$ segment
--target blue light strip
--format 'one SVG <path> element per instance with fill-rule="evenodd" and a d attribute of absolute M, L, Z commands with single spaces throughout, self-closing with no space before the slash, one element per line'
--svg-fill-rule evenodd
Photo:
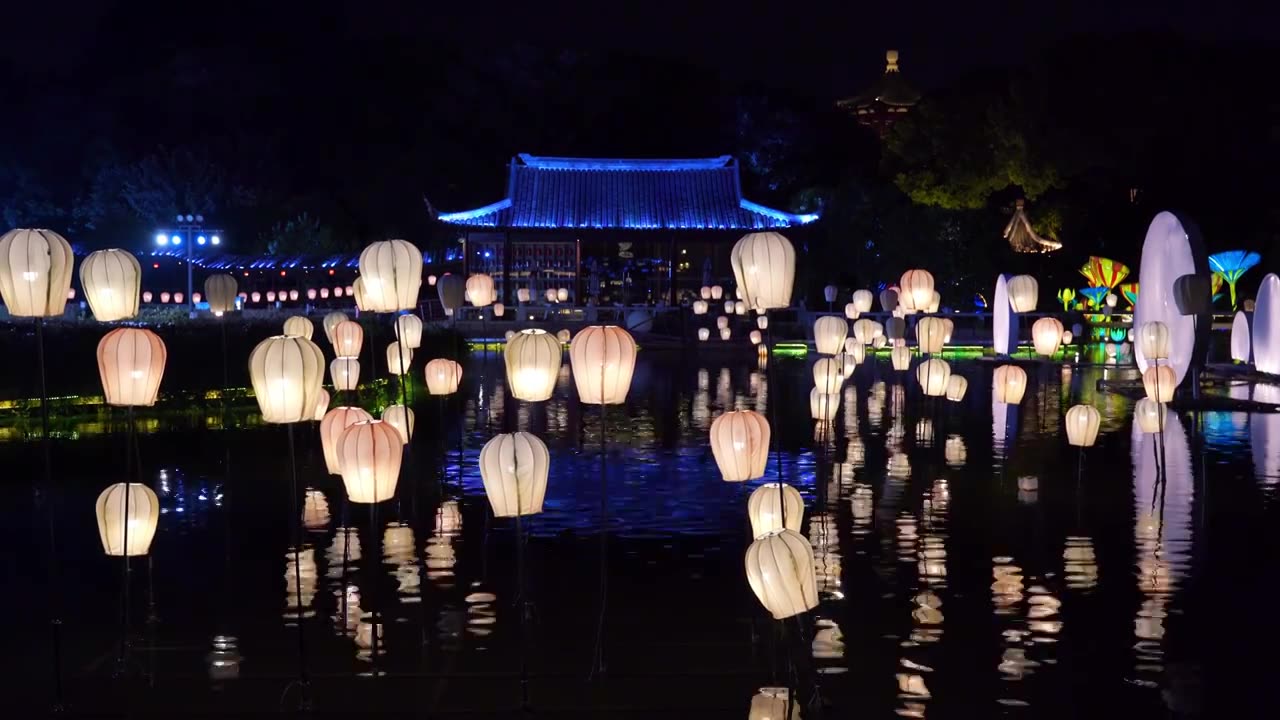
<path fill-rule="evenodd" d="M 727 155 L 711 158 L 679 159 L 613 159 L 550 157 L 534 156 L 522 153 L 517 155 L 527 167 L 541 169 L 637 171 L 667 171 L 716 169 L 723 168 L 732 162 L 732 157 Z"/>
<path fill-rule="evenodd" d="M 819 219 L 820 215 L 816 213 L 804 214 L 793 214 L 767 207 L 750 201 L 745 199 L 740 199 L 740 206 L 745 210 L 770 217 L 780 221 L 801 225 L 808 224 Z"/>
<path fill-rule="evenodd" d="M 500 211 L 511 207 L 512 201 L 509 197 L 495 203 L 470 210 L 451 213 L 441 213 L 437 218 L 442 222 L 449 223 L 472 224 L 467 222 L 478 219 L 486 215 L 495 214 Z"/>

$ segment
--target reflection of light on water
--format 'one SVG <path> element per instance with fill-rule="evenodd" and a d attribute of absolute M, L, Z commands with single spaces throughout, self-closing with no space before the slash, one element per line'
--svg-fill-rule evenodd
<path fill-rule="evenodd" d="M 1265 487 L 1275 486 L 1280 480 L 1280 413 L 1250 413 L 1249 418 L 1250 438 L 1255 476 L 1256 480 Z M 1255 402 L 1274 404 L 1280 405 L 1280 385 L 1258 383 L 1253 389 L 1253 398 Z"/>
<path fill-rule="evenodd" d="M 692 403 L 691 412 L 694 427 L 700 430 L 709 430 L 711 419 L 711 412 L 709 402 L 709 395 L 707 391 L 700 390 L 695 393 Z"/>
<path fill-rule="evenodd" d="M 1074 590 L 1090 590 L 1097 585 L 1098 569 L 1092 539 L 1088 537 L 1068 536 L 1065 540 L 1065 545 L 1063 553 L 1065 579 L 1067 587 Z"/>
<path fill-rule="evenodd" d="M 384 553 L 384 564 L 393 565 L 392 576 L 398 583 L 397 593 L 401 596 L 401 602 L 419 602 L 420 579 L 415 556 L 415 540 L 412 528 L 401 523 L 390 523 L 384 533 L 383 543 Z"/>
<path fill-rule="evenodd" d="M 353 584 L 348 584 L 333 591 L 337 602 L 335 607 L 336 613 L 333 618 L 338 634 L 355 633 L 362 615 L 361 606 L 361 596 L 359 588 Z"/>
<path fill-rule="evenodd" d="M 344 551 L 348 570 L 361 558 L 361 546 L 357 530 L 354 528 L 338 527 L 332 540 L 325 552 L 325 558 L 327 566 L 326 577 L 333 579 L 341 578 L 344 559 Z"/>
<path fill-rule="evenodd" d="M 286 610 L 282 616 L 287 620 L 295 620 L 300 617 L 305 618 L 313 617 L 315 613 L 310 607 L 315 595 L 318 575 L 315 560 L 315 551 L 311 548 L 303 548 L 299 553 L 290 548 L 286 553 L 284 576 L 286 581 Z M 295 568 L 295 556 L 298 563 Z"/>
<path fill-rule="evenodd" d="M 374 656 L 373 648 L 375 636 L 378 644 L 377 655 L 381 656 L 386 654 L 385 637 L 385 629 L 382 623 L 373 624 L 370 613 L 365 613 L 360 619 L 354 635 L 354 641 L 357 648 L 356 659 L 368 662 L 372 660 Z"/>
<path fill-rule="evenodd" d="M 219 681 L 235 679 L 239 674 L 242 657 L 238 650 L 236 637 L 216 634 L 212 641 L 212 650 L 206 657 L 209 678 L 213 681 Z"/>
<path fill-rule="evenodd" d="M 760 689 L 752 699 L 748 716 L 749 720 L 787 720 L 787 710 L 789 694 L 788 689 L 781 687 L 765 687 Z M 800 720 L 801 715 L 798 703 L 791 702 L 791 720 Z"/>
<path fill-rule="evenodd" d="M 967 451 L 963 438 L 958 435 L 951 435 L 946 441 L 944 449 L 944 458 L 948 466 L 955 468 L 959 468 L 964 466 L 967 460 Z"/>
<path fill-rule="evenodd" d="M 864 536 L 870 533 L 874 512 L 874 495 L 871 487 L 866 484 L 858 483 L 854 486 L 850 500 L 853 523 L 853 535 L 858 536 Z"/>
<path fill-rule="evenodd" d="M 444 588 L 452 587 L 454 582 L 454 568 L 457 562 L 456 552 L 453 546 L 453 536 L 437 532 L 428 539 L 425 551 L 426 555 L 425 563 L 427 570 L 427 579 Z"/>
<path fill-rule="evenodd" d="M 888 462 L 887 473 L 888 477 L 895 480 L 904 480 L 909 478 L 911 470 L 910 463 L 906 454 L 899 452 L 895 452 L 890 458 Z"/>
<path fill-rule="evenodd" d="M 316 532 L 323 531 L 331 520 L 329 506 L 326 497 L 322 491 L 311 488 L 305 490 L 302 517 L 303 526 L 309 531 Z"/>
<path fill-rule="evenodd" d="M 922 418 L 917 423 L 915 433 L 916 442 L 918 446 L 927 448 L 933 446 L 934 440 L 934 429 L 932 421 L 927 418 Z"/>
<path fill-rule="evenodd" d="M 886 384 L 882 381 L 878 381 L 873 384 L 867 399 L 868 419 L 870 424 L 876 428 L 880 427 L 882 422 L 886 397 Z"/>
<path fill-rule="evenodd" d="M 844 416 L 843 420 L 846 436 L 855 436 L 858 432 L 858 410 L 856 392 L 856 388 L 851 384 L 843 389 L 843 398 Z"/>
<path fill-rule="evenodd" d="M 722 411 L 730 410 L 732 406 L 732 393 L 730 372 L 728 368 L 721 368 L 718 377 L 716 391 L 716 407 Z"/>
<path fill-rule="evenodd" d="M 464 599 L 466 606 L 466 629 L 468 634 L 477 638 L 484 638 L 490 636 L 493 632 L 497 621 L 496 604 L 496 595 L 491 592 L 480 590 L 480 583 L 472 582 L 471 591 Z"/>

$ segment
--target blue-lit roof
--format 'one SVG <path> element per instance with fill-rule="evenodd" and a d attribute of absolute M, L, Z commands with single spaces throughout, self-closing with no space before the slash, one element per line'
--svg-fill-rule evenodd
<path fill-rule="evenodd" d="M 704 229 L 751 230 L 793 227 L 818 220 L 818 214 L 797 215 L 750 202 L 742 197 L 737 164 L 730 156 L 702 159 L 641 160 L 543 157 L 520 154 L 511 163 L 507 197 L 495 203 L 465 211 L 439 214 L 438 219 L 444 223 L 469 227 L 598 229 Z"/>
<path fill-rule="evenodd" d="M 359 253 L 350 253 L 320 256 L 283 255 L 279 256 L 265 255 L 258 256 L 229 254 L 196 254 L 192 258 L 194 266 L 212 270 L 243 270 L 332 269 L 359 269 Z M 151 250 L 150 257 L 165 257 L 181 260 L 186 260 L 185 250 L 179 248 Z M 439 251 L 428 250 L 423 252 L 425 264 L 429 265 L 442 260 Z M 458 248 L 445 248 L 442 262 L 451 262 L 458 259 L 459 252 Z"/>

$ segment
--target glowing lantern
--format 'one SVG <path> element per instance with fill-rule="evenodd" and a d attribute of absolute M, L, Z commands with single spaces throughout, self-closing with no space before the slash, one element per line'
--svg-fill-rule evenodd
<path fill-rule="evenodd" d="M 495 517 L 525 516 L 542 512 L 549 472 L 550 456 L 545 443 L 535 435 L 524 432 L 496 435 L 483 446 L 478 460 L 485 491 Z"/>
<path fill-rule="evenodd" d="M 766 330 L 768 327 L 768 319 L 767 315 L 760 315 L 756 318 L 756 322 L 758 329 L 762 330 Z"/>
<path fill-rule="evenodd" d="M 758 538 L 784 529 L 784 519 L 786 529 L 798 533 L 802 524 L 804 511 L 803 499 L 798 490 L 788 484 L 775 482 L 764 484 L 753 491 L 748 500 L 748 514 L 752 530 L 752 538 Z"/>
<path fill-rule="evenodd" d="M 760 345 L 763 340 L 763 336 L 759 330 L 753 330 L 749 332 L 749 338 L 750 342 L 754 345 Z"/>
<path fill-rule="evenodd" d="M 351 391 L 357 389 L 360 373 L 360 364 L 358 358 L 354 356 L 339 356 L 330 362 L 329 367 L 331 381 L 335 389 L 341 391 Z"/>
<path fill-rule="evenodd" d="M 1038 303 L 1038 281 L 1030 275 L 1019 275 L 1008 279 L 1007 290 L 1011 309 L 1016 313 L 1026 313 L 1035 311 Z"/>
<path fill-rule="evenodd" d="M 1070 331 L 1064 331 L 1060 342 L 1064 345 L 1070 345 L 1074 339 L 1074 334 Z"/>
<path fill-rule="evenodd" d="M 253 303 L 257 303 L 261 301 L 262 297 L 261 293 L 257 291 L 251 292 L 250 298 Z"/>
<path fill-rule="evenodd" d="M 1137 330 L 1136 339 L 1142 356 L 1152 361 L 1164 359 L 1168 359 L 1170 355 L 1170 332 L 1168 327 L 1165 323 L 1158 321 L 1151 321 L 1141 324 Z"/>
<path fill-rule="evenodd" d="M 726 329 L 729 325 L 729 317 L 721 315 L 717 317 L 716 321 L 717 329 Z"/>
<path fill-rule="evenodd" d="M 425 377 L 428 389 L 429 395 L 448 395 L 457 392 L 462 376 L 462 366 L 455 361 L 441 358 L 432 360 L 427 363 L 425 369 Z"/>
<path fill-rule="evenodd" d="M 530 303 L 531 295 L 530 291 L 527 287 L 517 288 L 517 300 L 519 304 Z"/>
<path fill-rule="evenodd" d="M 891 349 L 890 357 L 892 366 L 895 371 L 905 371 L 909 369 L 911 360 L 911 353 L 910 349 L 902 345 L 896 345 Z"/>
<path fill-rule="evenodd" d="M 845 317 L 849 320 L 854 320 L 858 319 L 860 313 L 857 309 L 857 306 L 851 302 L 845 305 L 844 311 Z"/>
<path fill-rule="evenodd" d="M 494 281 L 488 274 L 478 273 L 470 276 L 465 282 L 465 295 L 474 307 L 486 307 L 492 303 L 494 295 Z"/>
<path fill-rule="evenodd" d="M 789 307 L 795 272 L 795 254 L 793 246 L 783 235 L 775 232 L 762 232 L 747 234 L 734 245 L 730 257 L 737 284 L 749 306 L 764 310 Z"/>
<path fill-rule="evenodd" d="M 816 390 L 823 393 L 837 393 L 843 382 L 844 378 L 841 372 L 842 364 L 830 358 L 823 358 L 816 361 L 813 367 L 813 376 Z"/>
<path fill-rule="evenodd" d="M 743 301 L 737 301 L 734 303 L 734 307 L 733 311 L 735 315 L 743 316 L 747 315 L 747 304 Z"/>
<path fill-rule="evenodd" d="M 439 299 L 446 313 L 451 315 L 462 306 L 465 294 L 465 282 L 461 277 L 447 273 L 439 278 L 436 286 Z"/>
<path fill-rule="evenodd" d="M 160 293 L 160 303 L 164 304 L 169 302 L 171 298 L 171 294 L 165 290 Z"/>
<path fill-rule="evenodd" d="M 395 429 L 399 435 L 402 444 L 408 444 L 412 436 L 415 425 L 415 415 L 412 409 L 400 404 L 394 404 L 386 407 L 382 412 L 381 420 Z"/>
<path fill-rule="evenodd" d="M 359 268 L 363 296 L 362 309 L 373 312 L 394 312 L 416 308 L 422 277 L 423 261 L 421 251 L 413 244 L 404 240 L 393 239 L 371 243 L 360 253 Z"/>
<path fill-rule="evenodd" d="M 1247 364 L 1250 357 L 1251 344 L 1250 331 L 1247 315 L 1242 311 L 1236 313 L 1233 320 L 1230 338 L 1230 352 L 1232 360 Z"/>
<path fill-rule="evenodd" d="M 852 303 L 858 313 L 870 312 L 872 307 L 874 296 L 869 290 L 862 289 L 854 292 L 852 296 Z"/>
<path fill-rule="evenodd" d="M 556 335 L 558 342 L 559 340 L 562 344 L 571 342 L 571 332 L 567 329 L 563 329 L 558 331 Z"/>
<path fill-rule="evenodd" d="M 1160 432 L 1165 424 L 1166 405 L 1145 397 L 1136 402 L 1134 408 L 1134 417 L 1140 431 L 1148 434 Z"/>
<path fill-rule="evenodd" d="M 60 315 L 64 312 L 72 280 L 73 254 L 69 243 L 59 234 L 49 230 L 37 229 L 14 229 L 0 237 L 0 294 L 11 316 L 20 317 L 51 317 Z"/>
<path fill-rule="evenodd" d="M 511 339 L 515 336 L 515 332 L 511 330 L 507 330 L 504 334 L 504 341 L 509 343 Z"/>
<path fill-rule="evenodd" d="M 873 338 L 871 344 L 874 349 L 881 349 L 886 346 L 887 342 L 887 338 L 883 335 L 878 335 Z"/>
<path fill-rule="evenodd" d="M 731 329 L 727 327 L 719 329 L 720 340 L 727 341 L 731 339 Z"/>
<path fill-rule="evenodd" d="M 249 369 L 252 386 L 265 423 L 292 423 L 311 419 L 314 415 L 323 379 L 324 359 L 322 351 L 310 340 L 296 336 L 277 336 L 261 341 L 250 354 Z"/>
<path fill-rule="evenodd" d="M 142 294 L 142 301 L 146 303 L 151 303 L 153 299 L 153 293 L 150 291 L 144 291 Z"/>
<path fill-rule="evenodd" d="M 433 287 L 437 285 L 437 280 L 438 280 L 436 275 L 433 274 L 428 276 L 428 285 Z"/>
<path fill-rule="evenodd" d="M 932 354 L 942 352 L 947 335 L 946 324 L 942 319 L 931 317 L 925 317 L 918 321 L 915 328 L 918 346 L 922 353 Z"/>
<path fill-rule="evenodd" d="M 933 397 L 941 397 L 946 393 L 951 372 L 949 364 L 945 360 L 934 358 L 922 362 L 916 369 L 916 377 L 922 388 L 925 395 Z"/>
<path fill-rule="evenodd" d="M 569 299 L 569 292 L 567 288 L 559 288 L 556 292 L 556 298 L 558 302 L 567 302 Z"/>
<path fill-rule="evenodd" d="M 361 325 L 354 321 L 343 319 L 334 325 L 331 339 L 336 357 L 345 357 L 358 358 L 361 352 L 363 341 L 363 329 Z"/>
<path fill-rule="evenodd" d="M 321 421 L 328 410 L 331 401 L 331 397 L 327 390 L 321 389 L 317 402 L 315 414 L 312 419 L 317 422 Z"/>
<path fill-rule="evenodd" d="M 711 290 L 710 286 L 701 286 L 699 294 L 701 299 L 706 300 L 711 300 Z"/>
<path fill-rule="evenodd" d="M 555 303 L 557 299 L 557 294 L 555 288 L 547 288 L 545 295 L 546 301 L 549 303 Z"/>
<path fill-rule="evenodd" d="M 108 332 L 99 342 L 97 350 L 97 361 L 106 404 L 114 406 L 152 406 L 156 402 L 159 387 L 164 373 L 167 356 L 166 347 L 158 335 L 148 329 L 128 327 L 121 327 Z"/>
<path fill-rule="evenodd" d="M 847 338 L 845 344 L 845 354 L 850 356 L 854 360 L 855 364 L 862 364 L 865 360 L 865 345 L 854 338 Z"/>
<path fill-rule="evenodd" d="M 722 286 L 718 285 L 711 286 L 711 300 L 718 300 L 722 299 L 724 291 Z"/>
<path fill-rule="evenodd" d="M 141 274 L 140 264 L 132 254 L 124 250 L 110 249 L 91 252 L 83 261 L 80 268 L 80 278 L 87 302 L 96 320 L 104 322 L 122 320 L 134 317 L 138 311 Z"/>
<path fill-rule="evenodd" d="M 1104 352 L 1106 356 L 1110 359 L 1114 360 L 1117 355 L 1117 347 L 1115 343 L 1108 342 L 1104 344 Z"/>
<path fill-rule="evenodd" d="M 116 483 L 106 488 L 97 498 L 95 509 L 100 537 L 104 552 L 109 556 L 142 556 L 148 553 L 156 531 L 160 510 L 158 497 L 152 489 L 141 483 Z"/>
<path fill-rule="evenodd" d="M 771 433 L 769 423 L 762 414 L 749 410 L 725 412 L 714 420 L 710 429 L 710 442 L 712 451 L 723 480 L 727 482 L 741 482 L 756 479 L 764 476 L 767 464 Z"/>
<path fill-rule="evenodd" d="M 1035 322 L 1032 327 L 1032 336 L 1035 352 L 1041 356 L 1050 357 L 1056 353 L 1062 340 L 1063 326 L 1059 320 L 1051 317 L 1042 317 Z"/>
<path fill-rule="evenodd" d="M 731 314 L 735 314 L 736 306 L 736 302 L 732 300 L 726 300 L 724 303 L 724 311 L 726 315 Z"/>
<path fill-rule="evenodd" d="M 360 422 L 372 421 L 373 417 L 360 407 L 340 406 L 330 409 L 320 421 L 320 431 L 323 453 L 327 471 L 331 474 L 340 474 L 338 450 L 338 443 L 343 432 L 350 426 Z"/>
<path fill-rule="evenodd" d="M 534 402 L 545 401 L 552 396 L 562 362 L 562 347 L 555 337 L 540 329 L 525 329 L 511 337 L 504 354 L 508 387 L 516 399 Z"/>
<path fill-rule="evenodd" d="M 402 314 L 396 318 L 394 329 L 396 338 L 408 349 L 416 349 L 421 347 L 423 326 L 421 319 L 415 314 Z"/>
<path fill-rule="evenodd" d="M 693 315 L 703 315 L 707 314 L 709 307 L 708 303 L 704 300 L 696 300 L 692 305 Z"/>
<path fill-rule="evenodd" d="M 946 390 L 946 397 L 949 401 L 956 402 L 961 402 L 964 398 L 967 391 L 968 383 L 966 378 L 957 374 L 952 374 L 948 379 Z"/>
<path fill-rule="evenodd" d="M 570 346 L 570 359 L 580 401 L 586 404 L 622 404 L 628 393 L 635 366 L 637 348 L 634 340 L 628 332 L 617 326 L 588 326 L 573 337 Z"/>
<path fill-rule="evenodd" d="M 354 285 L 348 285 L 345 287 L 345 291 L 348 296 L 354 296 Z M 335 294 L 338 289 L 339 288 L 335 288 Z"/>
<path fill-rule="evenodd" d="M 400 432 L 389 424 L 378 420 L 370 420 L 356 423 L 346 428 L 339 437 L 337 451 L 340 473 L 350 501 L 354 503 L 375 503 L 390 499 L 394 496 L 403 455 Z"/>
<path fill-rule="evenodd" d="M 704 342 L 709 340 L 710 334 L 710 328 L 698 328 L 697 335 L 699 340 Z"/>
<path fill-rule="evenodd" d="M 181 292 L 176 292 L 173 297 L 175 303 L 180 304 L 184 302 L 185 295 Z"/>
<path fill-rule="evenodd" d="M 833 303 L 838 295 L 838 290 L 837 286 L 831 285 L 824 286 L 823 292 L 825 301 L 829 303 Z"/>
<path fill-rule="evenodd" d="M 412 355 L 413 351 L 398 342 L 392 342 L 387 345 L 386 352 L 387 365 L 389 374 L 398 376 L 406 374 L 409 370 L 412 360 Z"/>
<path fill-rule="evenodd" d="M 1143 384 L 1147 397 L 1158 402 L 1167 403 L 1172 401 L 1176 384 L 1176 377 L 1173 369 L 1168 366 L 1150 365 L 1142 375 Z"/>
<path fill-rule="evenodd" d="M 749 585 L 761 603 L 774 619 L 782 620 L 814 608 L 818 603 L 814 555 L 811 545 L 803 536 L 793 530 L 783 530 L 756 539 L 746 552 L 745 563 Z"/>
<path fill-rule="evenodd" d="M 816 349 L 819 354 L 832 355 L 839 353 L 847 335 L 848 329 L 848 323 L 843 319 L 832 316 L 823 316 L 816 320 L 814 326 L 814 334 Z"/>
<path fill-rule="evenodd" d="M 492 307 L 493 316 L 496 318 L 501 317 L 505 314 L 505 305 L 499 302 L 495 302 Z"/>
<path fill-rule="evenodd" d="M 899 301 L 909 309 L 924 311 L 933 303 L 934 281 L 932 274 L 925 270 L 919 269 L 905 271 L 900 280 L 900 288 Z"/>
<path fill-rule="evenodd" d="M 853 328 L 854 338 L 860 343 L 864 345 L 869 344 L 876 335 L 878 330 L 879 325 L 875 321 L 868 319 L 861 319 L 853 322 Z"/>
<path fill-rule="evenodd" d="M 337 341 L 335 331 L 338 325 L 348 319 L 344 312 L 334 311 L 325 315 L 322 322 L 322 327 L 326 337 L 335 350 L 337 355 L 347 355 L 358 356 L 359 352 L 358 346 L 355 352 L 338 352 Z M 360 332 L 362 345 L 362 329 Z M 357 323 L 356 328 L 360 327 Z"/>
<path fill-rule="evenodd" d="M 851 354 L 843 353 L 835 356 L 835 359 L 840 361 L 842 369 L 841 372 L 844 377 L 851 377 L 856 369 L 858 362 Z"/>
<path fill-rule="evenodd" d="M 811 419 L 821 421 L 830 422 L 834 420 L 838 411 L 841 398 L 839 392 L 827 393 L 821 392 L 820 388 L 814 387 L 810 393 L 810 403 Z"/>
<path fill-rule="evenodd" d="M 1118 302 L 1118 296 L 1113 293 L 1108 293 L 1105 297 L 1104 301 L 1107 308 L 1114 309 Z"/>
<path fill-rule="evenodd" d="M 330 292 L 329 288 L 321 288 L 319 291 L 319 297 L 322 299 L 328 299 L 330 296 Z M 341 293 L 337 292 L 338 288 L 335 288 L 336 297 L 341 297 Z"/>
<path fill-rule="evenodd" d="M 1101 417 L 1099 411 L 1091 405 L 1078 404 L 1068 410 L 1065 417 L 1065 423 L 1069 445 L 1080 447 L 1091 447 L 1095 444 L 1100 425 Z"/>
<path fill-rule="evenodd" d="M 1023 397 L 1027 384 L 1027 375 L 1023 369 L 1014 365 L 1003 365 L 996 368 L 993 374 L 993 399 L 997 402 L 1008 404 L 1019 404 Z"/>
<path fill-rule="evenodd" d="M 310 340 L 314 332 L 314 325 L 306 316 L 292 316 L 287 318 L 283 325 L 283 334 L 302 337 Z"/>
<path fill-rule="evenodd" d="M 748 720 L 800 720 L 800 703 L 791 701 L 789 697 L 789 690 L 784 687 L 762 687 L 752 699 Z M 787 709 L 789 705 L 791 709 L 791 717 L 787 719 Z"/>
<path fill-rule="evenodd" d="M 288 292 L 288 297 L 290 301 L 297 301 L 299 298 L 299 290 L 293 289 Z M 283 301 L 283 292 L 281 298 Z"/>
<path fill-rule="evenodd" d="M 306 293 L 308 300 L 315 300 L 317 297 L 317 290 L 314 288 L 308 288 Z"/>

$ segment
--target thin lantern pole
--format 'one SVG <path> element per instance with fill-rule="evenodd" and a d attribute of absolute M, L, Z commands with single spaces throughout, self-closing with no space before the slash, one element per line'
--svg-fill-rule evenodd
<path fill-rule="evenodd" d="M 306 661 L 306 650 L 300 564 L 301 550 L 301 520 L 297 497 L 297 469 L 294 434 L 294 423 L 286 423 L 287 430 L 290 465 L 290 505 L 292 520 L 293 556 L 297 617 L 297 640 L 299 677 L 297 681 L 301 692 L 298 709 L 309 710 L 311 705 L 309 676 Z"/>
<path fill-rule="evenodd" d="M 601 529 L 600 534 L 600 609 L 597 627 L 597 633 L 593 674 L 598 671 L 602 676 L 606 673 L 604 628 L 606 616 L 608 593 L 607 551 L 608 547 L 608 517 L 607 508 L 608 496 L 607 473 L 607 421 L 604 388 L 607 363 L 602 362 L 600 367 L 601 375 L 601 390 L 599 419 L 601 436 L 600 445 L 600 487 L 601 491 L 600 510 Z"/>
<path fill-rule="evenodd" d="M 528 602 L 526 595 L 524 557 L 524 537 L 522 523 L 523 509 L 520 496 L 520 486 L 518 481 L 515 485 L 516 493 L 516 513 L 515 517 L 517 580 L 517 608 L 519 613 L 520 633 L 519 637 L 520 649 L 520 707 L 525 712 L 530 709 L 527 648 L 528 644 L 527 624 Z M 518 463 L 518 454 L 513 453 Z M 517 469 L 514 476 L 519 477 Z"/>
<path fill-rule="evenodd" d="M 41 444 L 43 460 L 43 490 L 48 508 L 49 552 L 48 572 L 49 582 L 48 592 L 52 649 L 53 697 L 51 709 L 57 712 L 63 711 L 62 628 L 60 597 L 56 589 L 60 586 L 60 565 L 58 559 L 57 526 L 57 512 L 51 470 L 51 451 L 49 441 L 49 424 L 48 399 L 43 329 L 44 317 L 37 316 L 34 323 L 41 399 Z"/>
<path fill-rule="evenodd" d="M 131 601 L 129 549 L 129 524 L 128 519 L 132 478 L 131 461 L 126 461 L 124 500 L 122 508 L 123 519 L 122 544 L 122 587 L 121 636 L 116 673 L 118 677 L 127 673 L 127 665 L 130 652 L 130 609 Z M 136 449 L 134 412 L 133 405 L 126 407 L 127 419 L 127 453 L 132 456 Z"/>
<path fill-rule="evenodd" d="M 766 318 L 766 344 L 770 361 L 766 362 L 766 386 L 769 390 L 771 395 L 770 410 L 773 417 L 773 425 L 777 426 L 777 407 L 779 399 L 772 382 L 774 373 L 772 351 L 772 335 L 773 323 L 768 321 L 768 312 L 766 308 L 762 312 L 762 316 Z M 780 431 L 778 427 L 777 431 L 771 432 L 771 442 L 775 456 L 777 468 L 777 485 L 779 502 L 780 524 L 784 529 L 786 525 L 786 514 L 783 493 L 783 464 L 780 440 L 777 436 Z"/>

